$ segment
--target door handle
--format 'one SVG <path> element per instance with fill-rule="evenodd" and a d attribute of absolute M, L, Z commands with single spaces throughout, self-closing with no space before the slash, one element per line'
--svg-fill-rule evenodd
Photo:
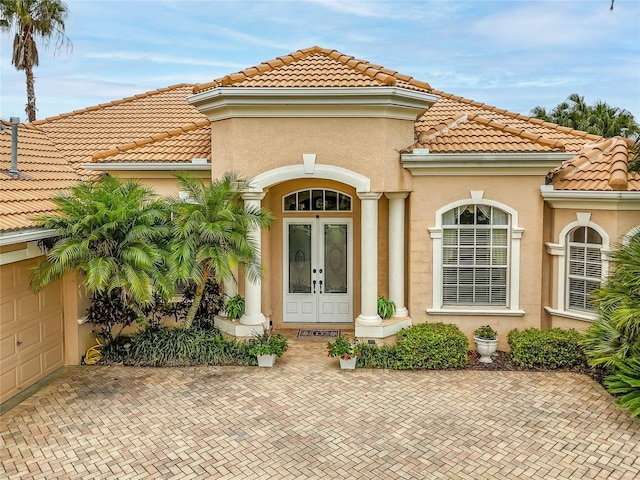
<path fill-rule="evenodd" d="M 315 280 L 313 280 L 313 292 L 315 295 L 316 291 L 316 285 L 317 281 Z M 320 283 L 322 283 L 321 281 Z"/>
<path fill-rule="evenodd" d="M 17 346 L 19 346 L 24 342 L 21 341 L 17 341 Z"/>
<path fill-rule="evenodd" d="M 321 279 L 319 282 L 319 293 L 321 294 L 323 293 L 322 290 L 323 281 Z"/>

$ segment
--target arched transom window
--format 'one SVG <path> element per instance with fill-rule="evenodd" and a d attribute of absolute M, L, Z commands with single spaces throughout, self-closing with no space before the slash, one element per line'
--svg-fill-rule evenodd
<path fill-rule="evenodd" d="M 297 191 L 283 197 L 283 211 L 335 211 L 348 212 L 352 211 L 352 196 L 333 190 L 327 189 L 307 189 Z"/>
<path fill-rule="evenodd" d="M 568 267 L 567 304 L 570 309 L 591 312 L 595 311 L 590 299 L 592 293 L 601 285 L 602 277 L 602 257 L 601 252 L 603 240 L 601 236 L 595 229 L 585 226 L 576 228 L 569 233 L 568 252 Z"/>
<path fill-rule="evenodd" d="M 487 205 L 471 204 L 456 207 L 444 213 L 442 218 L 443 278 L 443 305 L 473 305 L 506 306 L 508 295 L 507 289 L 509 272 L 509 231 L 510 215 L 501 209 Z"/>

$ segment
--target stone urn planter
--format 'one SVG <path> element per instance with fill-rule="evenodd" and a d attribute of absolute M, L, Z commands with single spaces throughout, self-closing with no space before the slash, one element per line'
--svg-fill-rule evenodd
<path fill-rule="evenodd" d="M 479 362 L 484 363 L 492 363 L 491 355 L 497 351 L 498 339 L 497 340 L 498 335 L 496 331 L 492 329 L 488 324 L 480 327 L 474 331 L 474 338 L 476 346 L 476 349 L 480 356 Z"/>

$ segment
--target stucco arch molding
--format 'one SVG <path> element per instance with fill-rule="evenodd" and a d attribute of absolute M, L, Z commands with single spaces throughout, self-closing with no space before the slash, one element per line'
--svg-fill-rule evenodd
<path fill-rule="evenodd" d="M 356 189 L 357 193 L 363 193 L 371 191 L 370 179 L 354 171 L 331 165 L 315 164 L 312 173 L 305 173 L 304 165 L 293 165 L 275 168 L 257 175 L 250 180 L 250 191 L 260 191 L 273 185 L 291 180 L 307 178 L 332 180 L 346 184 Z"/>

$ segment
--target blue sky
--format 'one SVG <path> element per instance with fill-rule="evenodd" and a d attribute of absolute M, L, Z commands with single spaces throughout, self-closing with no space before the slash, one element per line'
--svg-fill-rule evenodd
<path fill-rule="evenodd" d="M 640 3 L 636 0 L 616 0 L 613 12 L 609 11 L 610 0 L 425 1 L 279 0 L 251 1 L 67 0 L 69 11 L 66 31 L 74 49 L 57 53 L 40 45 L 40 66 L 35 69 L 38 119 L 71 111 L 179 83 L 205 82 L 293 51 L 315 45 L 339 51 L 429 82 L 434 88 L 526 115 L 534 106 L 554 107 L 572 93 L 582 94 L 589 105 L 597 100 L 628 110 L 640 121 Z M 0 119 L 18 116 L 24 121 L 25 89 L 24 72 L 17 72 L 11 64 L 11 36 L 5 33 L 0 38 Z"/>

